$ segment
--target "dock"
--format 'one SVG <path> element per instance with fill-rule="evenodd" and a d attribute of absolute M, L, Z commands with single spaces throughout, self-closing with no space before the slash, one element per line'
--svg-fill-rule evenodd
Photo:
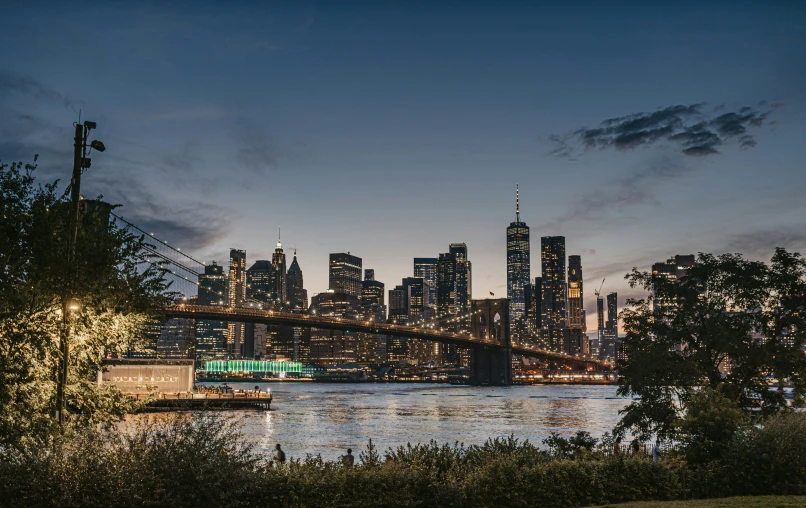
<path fill-rule="evenodd" d="M 241 409 L 270 410 L 271 395 L 265 392 L 255 393 L 244 392 L 226 393 L 199 393 L 177 392 L 175 393 L 161 393 L 157 394 L 139 393 L 129 393 L 128 396 L 140 401 L 146 401 L 145 411 L 154 410 L 202 409 Z"/>

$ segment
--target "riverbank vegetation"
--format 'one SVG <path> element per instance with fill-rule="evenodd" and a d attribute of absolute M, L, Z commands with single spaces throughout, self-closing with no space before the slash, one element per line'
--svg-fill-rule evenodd
<path fill-rule="evenodd" d="M 330 506 L 443 507 L 527 506 L 570 507 L 641 501 L 733 496 L 806 495 L 806 414 L 790 413 L 769 418 L 758 425 L 743 426 L 725 442 L 716 456 L 693 465 L 686 460 L 687 448 L 667 449 L 657 463 L 647 454 L 613 456 L 611 441 L 600 442 L 582 434 L 570 439 L 555 435 L 540 446 L 513 438 L 491 440 L 481 445 L 442 445 L 432 442 L 379 452 L 371 443 L 352 466 L 314 456 L 277 465 L 243 440 L 236 425 L 220 417 L 184 416 L 160 423 L 141 423 L 133 428 L 112 427 L 105 430 L 93 430 L 54 440 L 50 446 L 5 452 L 0 463 L 0 502 L 19 506 L 185 506 L 326 507 Z"/>

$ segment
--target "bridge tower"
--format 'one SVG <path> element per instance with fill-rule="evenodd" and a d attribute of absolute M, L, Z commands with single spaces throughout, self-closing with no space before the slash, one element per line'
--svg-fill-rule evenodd
<path fill-rule="evenodd" d="M 474 385 L 510 385 L 512 378 L 512 355 L 509 320 L 509 299 L 485 299 L 471 301 L 471 336 L 478 339 L 489 340 L 495 342 L 490 344 L 481 344 L 473 346 L 470 351 L 470 382 Z"/>

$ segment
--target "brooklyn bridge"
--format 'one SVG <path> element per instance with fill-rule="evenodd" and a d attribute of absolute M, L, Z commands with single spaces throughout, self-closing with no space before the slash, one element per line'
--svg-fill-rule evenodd
<path fill-rule="evenodd" d="M 245 300 L 242 305 L 235 306 L 176 303 L 162 310 L 166 319 L 174 318 L 274 325 L 371 334 L 423 340 L 464 348 L 469 351 L 470 383 L 480 385 L 509 385 L 512 381 L 512 355 L 536 358 L 543 361 L 587 371 L 608 369 L 609 365 L 585 357 L 537 347 L 532 344 L 513 341 L 510 332 L 508 299 L 489 299 L 471 300 L 469 313 L 464 317 L 469 323 L 469 334 L 443 330 L 439 319 L 406 325 L 302 312 L 265 308 L 265 302 Z M 204 273 L 204 264 L 189 254 L 120 217 L 114 216 L 125 225 L 149 237 L 145 260 L 161 269 L 170 283 L 171 290 L 186 297 L 185 302 L 199 290 L 199 276 Z M 221 288 L 222 296 L 227 288 Z"/>

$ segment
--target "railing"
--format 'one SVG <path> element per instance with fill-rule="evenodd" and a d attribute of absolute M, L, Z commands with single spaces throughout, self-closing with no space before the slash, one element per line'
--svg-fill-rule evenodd
<path fill-rule="evenodd" d="M 138 400 L 233 400 L 235 399 L 262 400 L 268 401 L 272 396 L 266 392 L 246 392 L 233 392 L 217 393 L 213 392 L 201 393 L 182 392 L 153 394 L 149 393 L 131 393 L 127 395 Z"/>

